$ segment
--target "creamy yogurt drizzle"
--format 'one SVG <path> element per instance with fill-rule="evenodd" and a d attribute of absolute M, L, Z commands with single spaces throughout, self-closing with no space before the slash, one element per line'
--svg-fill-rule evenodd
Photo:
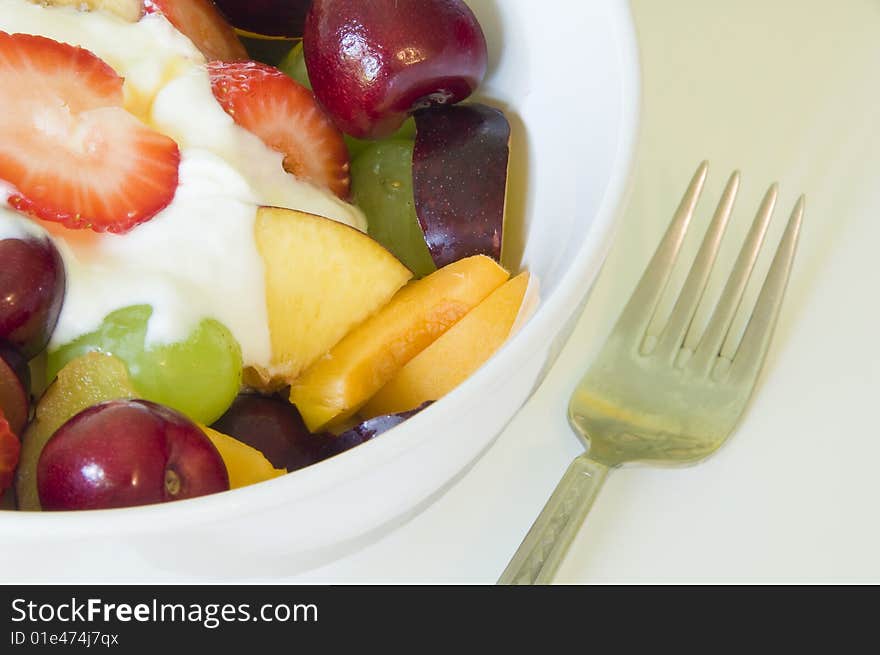
<path fill-rule="evenodd" d="M 38 237 L 44 235 L 44 231 L 38 226 L 31 221 L 5 206 L 0 205 L 0 240 L 9 239 L 24 239 L 30 237 Z M 10 193 L 9 187 L 0 181 L 0 197 L 7 198 Z"/>
<path fill-rule="evenodd" d="M 97 328 L 106 315 L 125 306 L 148 303 L 154 309 L 146 337 L 151 344 L 181 341 L 207 316 L 226 324 L 240 343 L 245 365 L 269 365 L 271 352 L 265 296 L 264 269 L 253 237 L 257 206 L 273 205 L 313 212 L 365 230 L 366 222 L 361 211 L 323 190 L 297 180 L 282 169 L 282 155 L 265 146 L 258 138 L 235 124 L 214 99 L 201 53 L 160 15 L 148 15 L 136 24 L 102 12 L 83 12 L 67 7 L 45 7 L 22 0 L 0 0 L 0 31 L 36 34 L 89 49 L 108 63 L 125 79 L 126 108 L 153 128 L 174 138 L 181 149 L 180 185 L 172 203 L 150 221 L 123 235 L 104 234 L 83 240 L 54 230 L 52 236 L 64 259 L 67 275 L 67 293 L 60 318 L 49 347 L 53 349 Z M 8 208 L 9 186 L 0 185 L 0 238 L 42 232 L 42 228 Z"/>

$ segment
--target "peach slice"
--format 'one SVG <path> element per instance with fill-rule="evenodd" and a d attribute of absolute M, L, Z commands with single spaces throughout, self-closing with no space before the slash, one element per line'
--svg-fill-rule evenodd
<path fill-rule="evenodd" d="M 204 426 L 200 426 L 211 441 L 220 454 L 226 466 L 229 477 L 230 489 L 239 488 L 278 477 L 287 473 L 286 470 L 274 468 L 261 452 L 234 438 Z"/>
<path fill-rule="evenodd" d="M 379 312 L 354 329 L 292 384 L 290 398 L 299 410 L 310 431 L 315 432 L 340 423 L 353 415 L 405 365 L 508 279 L 509 274 L 489 257 L 478 255 L 455 262 L 404 288 Z"/>
<path fill-rule="evenodd" d="M 455 388 L 486 362 L 506 341 L 520 312 L 529 283 L 529 273 L 522 273 L 497 289 L 431 345 L 416 356 L 397 373 L 362 409 L 361 414 L 366 418 L 412 410 L 428 401 L 436 401 Z"/>
<path fill-rule="evenodd" d="M 353 328 L 380 309 L 412 277 L 412 273 L 379 243 L 355 229 L 333 220 L 293 210 L 263 207 L 259 210 L 255 228 L 258 249 L 264 260 L 268 316 L 272 349 L 272 362 L 267 371 L 257 371 L 264 382 L 279 379 L 288 384 L 317 359 L 328 351 Z"/>

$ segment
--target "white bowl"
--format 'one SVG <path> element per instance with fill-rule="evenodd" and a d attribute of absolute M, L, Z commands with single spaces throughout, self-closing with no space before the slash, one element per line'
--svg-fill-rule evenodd
<path fill-rule="evenodd" d="M 0 512 L 0 581 L 237 580 L 291 575 L 353 551 L 419 509 L 463 472 L 492 442 L 540 383 L 570 332 L 603 261 L 629 179 L 638 124 L 639 73 L 634 31 L 627 4 L 622 0 L 552 3 L 536 10 L 534 0 L 468 0 L 485 29 L 491 48 L 490 71 L 481 99 L 506 109 L 514 128 L 514 150 L 510 176 L 510 228 L 505 245 L 507 265 L 526 267 L 540 279 L 542 301 L 533 317 L 491 361 L 448 397 L 380 438 L 308 469 L 260 485 L 190 501 L 133 509 L 62 514 Z"/>

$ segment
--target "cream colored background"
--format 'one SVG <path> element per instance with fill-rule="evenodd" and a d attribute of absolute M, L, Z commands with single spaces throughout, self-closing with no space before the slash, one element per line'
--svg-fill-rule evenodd
<path fill-rule="evenodd" d="M 807 213 L 800 253 L 774 344 L 753 403 L 728 445 L 709 461 L 689 469 L 625 469 L 612 475 L 557 578 L 561 583 L 682 582 L 880 582 L 880 432 L 876 409 L 880 400 L 880 4 L 877 0 L 633 0 L 644 74 L 643 127 L 632 196 L 615 245 L 578 328 L 549 379 L 497 443 L 454 487 L 405 525 L 359 553 L 294 579 L 298 582 L 339 583 L 493 583 L 579 446 L 563 418 L 568 395 L 610 328 L 662 232 L 692 171 L 702 158 L 711 161 L 710 178 L 696 225 L 703 228 L 731 170 L 742 169 L 743 182 L 732 229 L 718 265 L 725 269 L 768 183 L 779 180 L 782 195 L 769 239 L 774 247 L 784 219 L 800 192 L 807 193 Z"/>

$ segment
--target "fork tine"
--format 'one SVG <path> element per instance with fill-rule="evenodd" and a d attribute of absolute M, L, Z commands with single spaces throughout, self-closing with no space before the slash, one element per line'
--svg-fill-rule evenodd
<path fill-rule="evenodd" d="M 730 177 L 711 223 L 705 235 L 700 248 L 695 258 L 685 283 L 673 309 L 668 322 L 661 335 L 655 352 L 658 356 L 672 360 L 680 349 L 686 333 L 693 320 L 698 304 L 702 298 L 716 259 L 721 242 L 727 226 L 738 190 L 741 175 L 736 171 Z"/>
<path fill-rule="evenodd" d="M 781 240 L 740 344 L 732 360 L 730 371 L 730 381 L 746 383 L 756 379 L 767 353 L 790 276 L 799 238 L 805 207 L 805 197 L 801 195 L 792 213 Z"/>
<path fill-rule="evenodd" d="M 689 224 L 702 191 L 708 170 L 708 162 L 703 161 L 695 173 L 663 238 L 641 278 L 639 283 L 617 322 L 615 332 L 627 334 L 636 338 L 639 343 L 656 310 L 657 306 L 668 281 Z"/>
<path fill-rule="evenodd" d="M 750 278 L 773 213 L 778 193 L 778 186 L 774 183 L 766 193 L 737 259 L 707 328 L 695 348 L 691 344 L 696 341 L 695 328 L 692 324 L 685 339 L 685 348 L 695 351 L 687 365 L 692 371 L 706 375 L 710 373 L 738 309 Z"/>

